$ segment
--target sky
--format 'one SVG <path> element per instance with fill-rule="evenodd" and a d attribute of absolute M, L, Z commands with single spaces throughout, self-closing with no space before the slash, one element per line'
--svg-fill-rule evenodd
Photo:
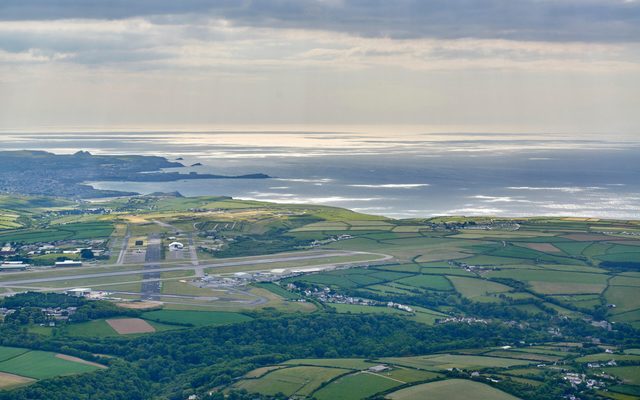
<path fill-rule="evenodd" d="M 640 134 L 640 0 L 627 0 L 129 0 L 1 0 L 0 5 L 0 132 L 72 129 L 187 129 L 198 126 L 290 126 L 345 125 L 438 127 L 439 131 L 613 133 Z"/>

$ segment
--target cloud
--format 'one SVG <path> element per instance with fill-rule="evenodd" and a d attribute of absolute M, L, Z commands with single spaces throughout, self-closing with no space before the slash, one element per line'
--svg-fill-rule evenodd
<path fill-rule="evenodd" d="M 495 196 L 479 195 L 475 195 L 468 198 L 477 199 L 483 202 L 490 203 L 533 203 L 529 200 L 520 198 L 516 198 L 508 196 Z"/>
<path fill-rule="evenodd" d="M 540 191 L 558 191 L 568 193 L 578 193 L 588 191 L 601 190 L 605 189 L 601 187 L 574 187 L 576 186 L 569 187 L 533 187 L 523 186 L 521 187 L 507 187 L 507 189 L 512 190 Z"/>
<path fill-rule="evenodd" d="M 67 0 L 63 2 L 46 0 L 4 0 L 0 4 L 0 18 L 8 20 L 97 19 L 119 19 L 146 17 L 164 21 L 205 16 L 227 20 L 236 25 L 243 26 L 327 30 L 367 37 L 414 38 L 492 38 L 543 41 L 636 42 L 640 40 L 640 3 L 620 0 L 443 0 L 398 0 L 393 2 L 382 0 L 259 0 L 218 0 L 214 1 L 198 0 L 114 0 L 107 2 L 96 0 Z"/>

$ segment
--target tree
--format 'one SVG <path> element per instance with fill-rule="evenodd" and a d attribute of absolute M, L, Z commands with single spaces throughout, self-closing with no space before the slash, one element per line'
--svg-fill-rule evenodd
<path fill-rule="evenodd" d="M 82 259 L 91 259 L 95 258 L 95 256 L 92 250 L 90 249 L 83 249 L 80 251 L 80 255 Z"/>

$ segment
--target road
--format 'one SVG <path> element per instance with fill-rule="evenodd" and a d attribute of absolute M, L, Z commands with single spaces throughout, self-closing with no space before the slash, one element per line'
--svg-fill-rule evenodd
<path fill-rule="evenodd" d="M 197 267 L 192 266 L 182 266 L 161 268 L 156 262 L 149 260 L 149 264 L 145 266 L 143 270 L 135 270 L 108 272 L 77 274 L 79 275 L 54 276 L 43 278 L 9 280 L 0 282 L 0 287 L 8 287 L 40 283 L 46 282 L 96 278 L 116 276 L 136 275 L 143 273 L 144 279 L 158 279 L 161 272 L 178 271 L 188 270 L 192 271 L 196 268 L 217 268 L 248 265 L 265 264 L 326 258 L 332 257 L 360 255 L 366 254 L 372 256 L 372 260 L 336 262 L 331 264 L 361 264 L 365 263 L 386 261 L 393 258 L 388 255 L 377 253 L 350 251 L 328 251 L 320 254 L 302 255 L 296 256 L 295 254 L 287 257 L 276 257 L 264 258 L 256 257 L 248 260 L 245 258 L 240 261 L 231 261 L 207 264 L 202 264 Z M 157 274 L 152 278 L 146 278 L 147 274 Z M 152 259 L 159 259 L 161 254 L 159 253 Z M 161 251 L 159 244 L 158 251 Z"/>

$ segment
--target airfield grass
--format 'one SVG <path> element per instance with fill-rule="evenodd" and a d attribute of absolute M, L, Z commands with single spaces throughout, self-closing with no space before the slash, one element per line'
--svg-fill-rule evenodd
<path fill-rule="evenodd" d="M 341 377 L 314 393 L 313 396 L 319 400 L 332 400 L 336 399 L 349 400 L 359 400 L 367 398 L 377 393 L 385 391 L 401 385 L 403 383 L 378 375 L 364 372 L 360 372 Z"/>
<path fill-rule="evenodd" d="M 268 373 L 259 378 L 243 380 L 238 383 L 234 386 L 239 389 L 244 389 L 252 393 L 259 393 L 265 395 L 274 395 L 278 393 L 283 393 L 288 396 L 295 396 L 304 397 L 309 395 L 323 383 L 349 371 L 344 369 L 307 366 L 298 366 L 296 367 L 278 369 Z"/>
<path fill-rule="evenodd" d="M 493 388 L 485 384 L 467 380 L 455 379 L 427 383 L 399 390 L 388 395 L 388 398 L 395 400 L 419 400 L 431 398 L 436 399 L 461 400 L 518 400 L 514 396 Z"/>
<path fill-rule="evenodd" d="M 81 373 L 95 371 L 98 367 L 91 365 L 80 363 L 59 358 L 55 353 L 40 351 L 29 351 L 16 357 L 0 362 L 0 371 L 36 379 L 45 379 L 63 375 L 71 375 Z"/>
<path fill-rule="evenodd" d="M 287 290 L 281 286 L 274 283 L 268 282 L 256 283 L 255 286 L 268 290 L 273 293 L 279 296 L 289 300 L 294 300 L 299 299 L 302 297 L 298 294 Z"/>
<path fill-rule="evenodd" d="M 161 293 L 164 294 L 180 295 L 193 296 L 213 296 L 214 292 L 209 288 L 196 286 L 188 282 L 180 282 L 180 280 L 174 279 L 170 279 L 168 280 L 163 280 L 161 284 Z"/>
<path fill-rule="evenodd" d="M 217 326 L 249 321 L 253 319 L 245 314 L 226 312 L 189 311 L 167 310 L 157 310 L 143 313 L 142 318 L 145 319 L 166 324 L 186 324 L 198 327 L 201 326 Z"/>

